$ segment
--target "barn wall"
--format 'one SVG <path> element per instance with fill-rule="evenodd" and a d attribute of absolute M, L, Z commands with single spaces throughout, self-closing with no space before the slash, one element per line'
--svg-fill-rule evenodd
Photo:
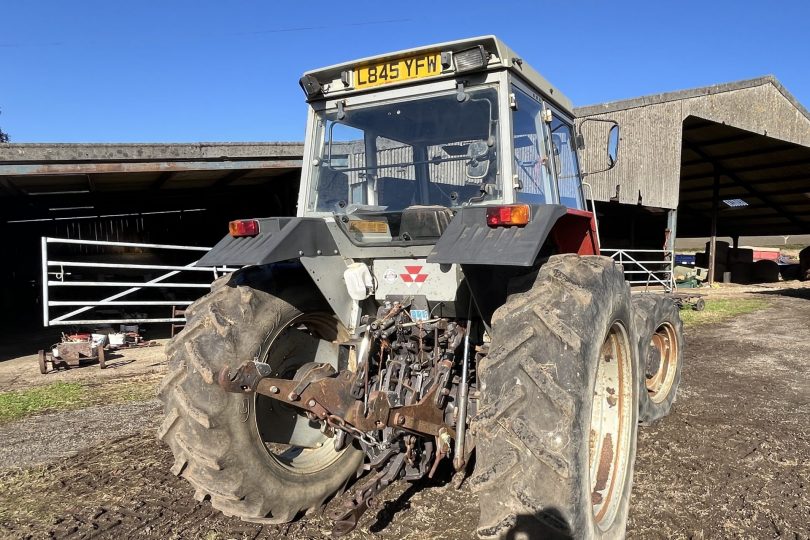
<path fill-rule="evenodd" d="M 589 118 L 617 120 L 621 129 L 621 137 L 618 162 L 612 170 L 587 177 L 597 200 L 606 202 L 616 195 L 616 186 L 621 184 L 618 201 L 625 204 L 638 204 L 640 197 L 642 205 L 663 208 L 677 209 L 679 188 L 683 121 L 690 116 L 697 117 L 793 143 L 810 146 L 810 121 L 804 109 L 797 103 L 776 83 L 768 77 L 757 85 L 741 86 L 734 83 L 701 90 L 678 92 L 612 104 L 607 104 L 577 109 L 578 121 L 586 138 L 587 145 L 583 152 L 583 169 L 600 168 L 604 161 L 606 142 L 606 130 L 603 124 L 582 122 Z"/>

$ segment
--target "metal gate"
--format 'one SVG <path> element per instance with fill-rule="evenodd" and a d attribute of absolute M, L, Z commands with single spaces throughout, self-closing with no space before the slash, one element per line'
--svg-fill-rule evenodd
<path fill-rule="evenodd" d="M 626 279 L 631 285 L 639 286 L 644 285 L 645 289 L 651 286 L 660 286 L 667 292 L 672 292 L 675 286 L 674 277 L 674 252 L 667 250 L 639 249 L 601 249 L 602 255 L 609 256 L 623 266 Z"/>
<path fill-rule="evenodd" d="M 127 323 L 181 323 L 186 319 L 178 316 L 130 315 L 123 308 L 145 308 L 154 312 L 156 308 L 162 306 L 170 313 L 189 305 L 210 287 L 210 282 L 222 275 L 237 269 L 226 267 L 194 267 L 201 254 L 212 249 L 208 247 L 69 239 L 44 237 L 41 239 L 42 261 L 42 300 L 44 326 L 89 325 Z M 142 255 L 148 253 L 170 254 L 171 264 L 145 264 L 114 262 L 116 253 L 104 253 L 105 250 L 131 255 Z M 82 260 L 72 260 L 59 256 L 54 260 L 50 259 L 49 248 L 57 245 L 76 245 L 72 258 L 76 256 L 75 251 L 93 252 Z M 106 289 L 119 290 L 115 293 L 96 300 L 78 297 L 75 291 L 91 291 L 97 293 Z M 96 315 L 90 318 L 76 318 L 80 315 L 106 307 L 106 315 Z M 143 299 L 150 294 L 159 298 Z M 120 311 L 119 315 L 110 314 L 110 311 Z M 175 262 L 184 258 L 192 261 Z M 61 313 L 54 314 L 54 308 Z M 78 308 L 66 311 L 70 307 Z"/>

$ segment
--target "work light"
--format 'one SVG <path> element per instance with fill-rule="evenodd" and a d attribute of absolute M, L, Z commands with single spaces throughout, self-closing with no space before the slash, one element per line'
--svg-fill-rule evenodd
<path fill-rule="evenodd" d="M 459 73 L 480 69 L 486 66 L 489 56 L 483 45 L 478 45 L 475 47 L 457 52 L 453 54 L 453 59 L 456 72 Z"/>

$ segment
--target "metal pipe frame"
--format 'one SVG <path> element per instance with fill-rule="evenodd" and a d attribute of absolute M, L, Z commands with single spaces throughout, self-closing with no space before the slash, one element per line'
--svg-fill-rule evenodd
<path fill-rule="evenodd" d="M 107 324 L 145 323 L 160 323 L 181 322 L 185 322 L 185 318 L 156 318 L 152 319 L 102 319 L 80 320 L 58 320 L 50 321 L 49 326 L 65 326 L 84 325 Z"/>
<path fill-rule="evenodd" d="M 171 300 L 169 301 L 83 301 L 49 301 L 48 306 L 169 306 L 190 305 L 194 302 L 190 301 Z"/>
<path fill-rule="evenodd" d="M 150 323 L 183 322 L 185 318 L 115 319 L 99 319 L 79 320 L 70 318 L 99 306 L 187 306 L 193 302 L 186 300 L 167 301 L 131 300 L 117 300 L 123 297 L 146 288 L 208 289 L 211 284 L 197 283 L 177 283 L 164 281 L 184 271 L 212 272 L 215 280 L 219 274 L 236 270 L 229 267 L 196 267 L 196 260 L 184 266 L 170 265 L 125 264 L 72 261 L 48 261 L 48 244 L 63 244 L 88 245 L 207 252 L 212 248 L 206 247 L 127 242 L 67 239 L 44 237 L 41 239 L 42 271 L 43 326 L 125 323 Z M 146 282 L 90 281 L 63 281 L 65 267 L 90 267 L 138 270 L 168 270 L 168 272 Z M 50 300 L 49 289 L 51 287 L 127 287 L 127 289 L 97 301 L 60 301 Z M 62 306 L 82 306 L 76 309 L 51 320 L 48 308 Z M 49 267 L 59 267 L 62 272 L 56 273 L 60 280 L 49 280 Z"/>
<path fill-rule="evenodd" d="M 92 262 L 65 261 L 48 261 L 48 266 L 71 267 L 109 268 L 133 269 L 154 270 L 167 270 L 196 271 L 211 272 L 212 270 L 227 271 L 233 271 L 237 270 L 236 268 L 222 267 L 193 267 L 166 265 L 130 264 L 102 263 Z"/>
<path fill-rule="evenodd" d="M 137 247 L 159 249 L 184 250 L 208 252 L 212 248 L 208 247 L 159 244 L 136 243 L 128 242 L 99 241 L 93 240 L 64 239 L 48 237 L 44 237 L 47 243 L 71 244 L 109 246 L 116 247 Z"/>
<path fill-rule="evenodd" d="M 625 263 L 637 265 L 642 270 L 622 270 L 626 274 L 647 274 L 648 280 L 626 280 L 631 284 L 645 284 L 649 287 L 651 280 L 663 286 L 667 292 L 671 292 L 674 288 L 674 250 L 659 250 L 641 249 L 637 250 L 611 249 L 604 249 L 602 253 L 613 253 L 609 256 L 618 262 L 624 267 Z M 668 255 L 669 259 L 650 261 L 640 261 L 635 259 L 630 253 L 662 253 Z M 648 264 L 653 264 L 666 265 L 666 268 L 659 270 L 652 270 L 646 266 Z M 657 274 L 669 275 L 668 281 L 664 281 Z"/>
<path fill-rule="evenodd" d="M 83 286 L 106 287 L 127 287 L 150 288 L 170 288 L 174 287 L 179 288 L 209 288 L 211 284 L 187 283 L 173 283 L 127 282 L 81 282 L 47 281 L 48 286 Z"/>

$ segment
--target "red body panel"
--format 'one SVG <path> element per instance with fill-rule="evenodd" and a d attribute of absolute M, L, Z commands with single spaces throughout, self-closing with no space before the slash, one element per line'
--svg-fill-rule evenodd
<path fill-rule="evenodd" d="M 551 231 L 551 237 L 561 253 L 576 253 L 582 255 L 600 255 L 600 249 L 596 232 L 596 223 L 592 212 L 582 210 L 568 209 L 567 214 L 558 220 Z"/>

